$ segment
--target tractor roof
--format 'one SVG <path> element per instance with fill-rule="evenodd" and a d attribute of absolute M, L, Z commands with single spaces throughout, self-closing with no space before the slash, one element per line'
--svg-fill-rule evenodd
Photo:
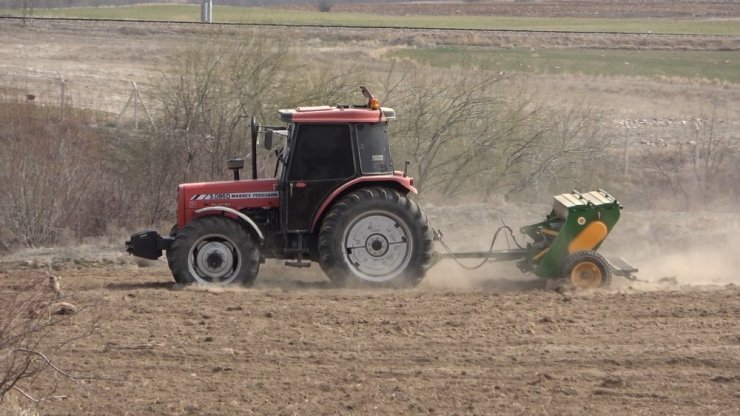
<path fill-rule="evenodd" d="M 395 111 L 391 108 L 381 107 L 378 99 L 364 86 L 360 86 L 363 96 L 368 100 L 366 105 L 362 106 L 338 106 L 334 107 L 328 106 L 302 107 L 298 107 L 294 109 L 283 109 L 279 110 L 281 120 L 284 122 L 297 123 L 374 123 L 395 120 Z"/>
<path fill-rule="evenodd" d="M 330 106 L 316 106 L 314 107 L 298 107 L 294 109 L 283 109 L 279 110 L 280 117 L 283 122 L 296 123 L 374 123 L 392 120 L 395 120 L 395 112 L 392 108 L 380 107 L 373 109 L 369 107 L 341 106 L 334 107 Z"/>

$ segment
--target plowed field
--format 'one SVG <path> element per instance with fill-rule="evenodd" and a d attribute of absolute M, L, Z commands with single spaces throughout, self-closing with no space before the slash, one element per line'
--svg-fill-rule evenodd
<path fill-rule="evenodd" d="M 254 288 L 211 290 L 175 287 L 163 262 L 141 269 L 122 258 L 103 262 L 70 261 L 55 266 L 66 300 L 86 308 L 61 326 L 60 337 L 84 331 L 93 317 L 99 319 L 95 333 L 70 343 L 50 356 L 59 367 L 83 379 L 74 384 L 62 376 L 55 397 L 41 404 L 40 414 L 195 414 L 482 414 L 633 414 L 735 415 L 740 411 L 740 288 L 733 284 L 698 286 L 617 282 L 617 289 L 588 292 L 548 291 L 541 282 L 517 274 L 505 279 L 480 272 L 472 286 L 451 288 L 452 276 L 435 272 L 416 289 L 399 291 L 332 289 L 323 284 L 320 276 L 268 264 Z M 18 282 L 41 272 L 28 265 L 6 263 L 0 277 L 0 291 L 14 290 Z M 19 397 L 0 405 L 10 412 L 30 405 Z M 35 388 L 51 387 L 51 379 L 36 382 Z"/>

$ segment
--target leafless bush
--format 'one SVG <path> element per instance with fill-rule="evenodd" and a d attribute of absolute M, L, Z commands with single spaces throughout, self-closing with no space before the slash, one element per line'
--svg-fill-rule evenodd
<path fill-rule="evenodd" d="M 0 293 L 0 404 L 9 392 L 15 391 L 35 405 L 56 397 L 60 378 L 75 382 L 84 378 L 60 368 L 52 359 L 53 354 L 71 342 L 89 335 L 96 325 L 91 325 L 90 330 L 75 334 L 64 331 L 64 335 L 60 336 L 58 331 L 72 316 L 59 313 L 61 305 L 69 305 L 60 301 L 61 294 L 56 277 L 48 273 L 30 273 L 23 276 L 17 276 L 19 283 L 13 287 L 3 289 Z M 41 379 L 48 373 L 52 373 L 52 383 L 45 382 Z"/>
<path fill-rule="evenodd" d="M 525 108 L 520 107 L 503 118 L 503 122 L 511 119 L 518 130 L 511 130 L 507 147 L 502 156 L 505 160 L 501 177 L 505 183 L 504 187 L 493 181 L 486 192 L 490 194 L 503 191 L 505 198 L 516 197 L 535 200 L 539 195 L 573 189 L 588 189 L 607 186 L 602 175 L 604 161 L 614 156 L 608 153 L 609 139 L 601 134 L 599 121 L 601 117 L 590 108 L 581 106 L 550 108 L 537 105 L 524 101 Z"/>
<path fill-rule="evenodd" d="M 107 155 L 109 170 L 106 174 L 109 185 L 106 199 L 99 201 L 100 211 L 106 213 L 109 224 L 118 224 L 125 227 L 139 226 L 145 224 L 149 226 L 170 225 L 174 220 L 175 199 L 177 183 L 185 182 L 184 172 L 190 160 L 182 145 L 183 137 L 187 132 L 148 131 L 119 131 Z M 170 224 L 159 224 L 167 220 Z"/>
<path fill-rule="evenodd" d="M 411 159 L 415 183 L 420 192 L 447 198 L 466 193 L 502 199 L 536 197 L 540 192 L 563 186 L 573 188 L 573 182 L 587 179 L 593 174 L 586 169 L 572 167 L 594 161 L 604 143 L 598 132 L 598 120 L 585 109 L 564 110 L 547 108 L 525 97 L 506 97 L 500 92 L 502 79 L 490 72 L 458 69 L 454 73 L 430 71 L 417 67 L 400 71 L 401 77 L 390 75 L 384 83 L 400 119 L 392 126 L 394 137 L 393 143 L 396 160 Z"/>
<path fill-rule="evenodd" d="M 0 197 L 2 196 L 4 223 L 22 245 L 32 246 L 57 242 L 66 233 L 79 235 L 91 232 L 95 225 L 88 220 L 94 215 L 88 202 L 98 188 L 96 184 L 100 177 L 101 146 L 94 133 L 85 126 L 86 122 L 72 111 L 62 120 L 54 110 L 26 103 L 22 104 L 4 103 L 0 112 L 0 121 L 3 127 L 0 131 Z"/>
<path fill-rule="evenodd" d="M 454 192 L 470 173 L 465 172 L 466 168 L 475 165 L 478 160 L 487 156 L 496 144 L 496 140 L 490 136 L 494 128 L 493 120 L 494 108 L 500 104 L 494 92 L 498 79 L 486 77 L 476 78 L 467 71 L 460 71 L 456 74 L 435 75 L 419 71 L 406 78 L 405 87 L 394 100 L 399 113 L 399 121 L 394 130 L 400 156 L 407 155 L 414 164 L 413 169 L 417 188 L 422 192 L 432 188 L 447 196 Z"/>
<path fill-rule="evenodd" d="M 285 72 L 283 67 L 286 63 L 285 45 L 279 42 L 269 42 L 262 38 L 249 36 L 233 40 L 219 37 L 208 44 L 220 46 L 205 48 L 199 45 L 188 47 L 173 64 L 172 70 L 165 72 L 154 95 L 161 110 L 160 127 L 150 140 L 162 143 L 174 140 L 175 148 L 168 147 L 162 151 L 174 152 L 179 162 L 168 166 L 180 173 L 175 177 L 179 180 L 212 180 L 225 177 L 224 164 L 227 159 L 247 152 L 248 116 L 261 115 L 264 107 L 274 99 L 278 81 Z"/>
<path fill-rule="evenodd" d="M 686 210 L 724 209 L 733 205 L 740 197 L 736 184 L 740 175 L 738 164 L 740 157 L 740 147 L 737 143 L 737 138 L 713 115 L 693 120 L 684 127 L 685 135 L 683 139 L 670 140 L 644 144 L 631 170 L 638 172 L 637 182 L 639 187 L 650 193 L 652 204 L 661 204 L 660 208 L 670 208 Z"/>

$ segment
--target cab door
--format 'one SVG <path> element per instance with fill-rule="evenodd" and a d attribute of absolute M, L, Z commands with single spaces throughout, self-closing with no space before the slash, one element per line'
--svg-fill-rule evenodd
<path fill-rule="evenodd" d="M 303 124 L 297 126 L 294 143 L 291 150 L 289 165 L 284 181 L 281 204 L 283 208 L 283 229 L 289 232 L 301 232 L 308 231 L 312 220 L 319 206 L 330 193 L 340 185 L 356 176 L 355 159 L 352 142 L 351 124 Z"/>

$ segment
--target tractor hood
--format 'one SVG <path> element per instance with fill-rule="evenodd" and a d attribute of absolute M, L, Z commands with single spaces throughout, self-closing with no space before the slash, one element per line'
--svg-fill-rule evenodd
<path fill-rule="evenodd" d="M 279 198 L 276 178 L 269 179 L 193 183 L 179 185 L 178 204 L 178 222 L 181 227 L 189 222 L 197 210 L 211 206 L 221 206 L 231 208 L 238 211 L 249 208 L 261 208 L 266 209 L 279 207 Z"/>

